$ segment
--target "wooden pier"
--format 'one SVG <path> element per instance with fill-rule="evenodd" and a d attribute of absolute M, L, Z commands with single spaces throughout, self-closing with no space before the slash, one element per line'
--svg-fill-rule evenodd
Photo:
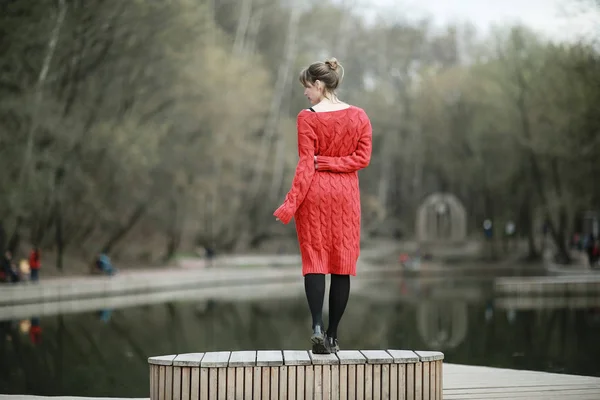
<path fill-rule="evenodd" d="M 596 400 L 600 399 L 600 377 L 594 377 L 542 372 L 487 367 L 450 364 L 444 364 L 444 379 L 443 400 L 484 400 L 488 399 L 501 400 Z"/>
<path fill-rule="evenodd" d="M 497 278 L 494 283 L 494 287 L 496 294 L 500 295 L 521 296 L 545 296 L 549 295 L 556 296 L 563 296 L 600 295 L 600 275 L 575 275 L 571 276 L 553 276 L 531 277 L 509 277 Z"/>
<path fill-rule="evenodd" d="M 443 384 L 443 400 L 484 400 L 488 399 L 501 400 L 600 400 L 600 377 L 595 377 L 521 370 L 443 363 L 443 377 L 436 374 L 435 382 L 438 393 Z M 200 398 L 200 386 L 195 393 L 188 392 L 182 397 L 182 392 L 168 392 L 165 388 L 172 387 L 174 374 L 166 374 L 171 369 L 179 368 L 177 378 L 187 386 L 198 385 L 203 381 L 197 377 L 201 368 L 197 360 L 202 355 L 189 355 L 190 362 L 186 365 L 185 357 L 181 357 L 178 368 L 173 366 L 173 361 L 177 356 L 155 357 L 150 358 L 151 383 L 149 395 L 160 398 L 160 390 L 164 390 L 163 398 L 180 399 Z M 103 398 L 60 396 L 6 395 L 0 394 L 0 400 L 147 400 L 150 398 Z M 246 397 L 243 392 L 228 393 L 226 385 L 224 393 L 219 393 L 219 370 L 217 370 L 217 392 L 210 392 L 208 398 L 221 399 L 257 399 L 250 396 Z M 298 370 L 313 365 L 313 383 L 314 381 L 314 364 L 305 360 L 305 365 L 289 365 L 285 368 L 288 379 L 286 386 L 289 394 L 291 371 L 295 371 L 295 378 L 292 382 L 298 386 Z M 406 400 L 407 390 L 400 390 L 402 379 L 398 376 L 398 392 L 381 393 L 380 400 Z M 406 377 L 411 363 L 399 364 L 386 364 L 397 371 L 403 371 L 404 383 L 407 383 Z M 253 377 L 247 381 L 254 385 L 254 369 L 263 367 L 234 367 L 243 369 L 243 376 L 246 377 L 246 368 L 250 368 L 247 375 Z M 239 354 L 232 359 L 230 354 L 229 362 L 244 364 L 244 352 L 233 352 Z M 242 370 L 238 373 L 237 369 L 228 376 L 229 369 L 225 368 L 225 377 L 230 376 L 232 380 L 242 376 Z M 281 399 L 290 399 L 314 398 L 309 396 L 301 397 L 296 392 L 287 397 L 273 397 Z M 352 371 L 352 365 L 340 363 L 337 371 Z M 342 397 L 342 390 L 336 399 L 359 397 L 350 397 L 352 392 L 348 392 L 349 380 L 346 380 L 346 397 Z M 263 375 L 259 374 L 256 381 L 262 391 Z M 364 368 L 367 363 L 354 364 L 354 375 L 361 364 Z M 210 373 L 199 376 L 210 383 Z M 424 399 L 425 392 L 421 390 L 419 400 Z M 161 387 L 159 378 L 162 376 L 166 377 Z M 327 399 L 321 391 L 321 399 Z M 412 391 L 414 400 L 417 394 Z M 271 383 L 269 374 L 269 389 Z"/>
<path fill-rule="evenodd" d="M 309 351 L 247 351 L 194 353 L 153 357 L 149 357 L 150 373 L 150 400 L 254 399 L 287 399 L 292 400 L 315 399 L 357 399 L 442 400 L 443 353 L 424 351 L 390 350 L 350 350 L 328 355 L 316 355 Z"/>

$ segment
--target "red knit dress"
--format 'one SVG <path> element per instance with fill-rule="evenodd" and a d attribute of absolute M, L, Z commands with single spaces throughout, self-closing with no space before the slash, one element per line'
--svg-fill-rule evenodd
<path fill-rule="evenodd" d="M 360 251 L 360 235 L 361 213 L 359 184 L 357 171 L 369 166 L 372 148 L 372 132 L 369 118 L 360 107 L 351 106 L 347 109 L 327 112 L 313 112 L 309 110 L 302 110 L 297 117 L 298 144 L 299 158 L 292 184 L 284 202 L 273 214 L 287 225 L 294 216 L 302 261 L 302 274 L 316 273 L 325 274 L 356 275 L 356 264 Z M 315 171 L 314 158 L 317 154 L 317 168 Z"/>

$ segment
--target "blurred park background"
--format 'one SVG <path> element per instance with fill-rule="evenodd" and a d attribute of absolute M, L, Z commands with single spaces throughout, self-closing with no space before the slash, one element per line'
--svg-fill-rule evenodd
<path fill-rule="evenodd" d="M 147 356 L 213 350 L 306 348 L 310 323 L 301 280 L 295 230 L 276 221 L 272 214 L 289 188 L 297 161 L 296 114 L 308 105 L 297 77 L 303 65 L 334 56 L 346 67 L 339 98 L 366 110 L 373 124 L 373 152 L 371 166 L 359 173 L 363 211 L 361 263 L 340 333 L 343 349 L 393 348 L 442 350 L 448 362 L 600 376 L 597 360 L 600 329 L 599 275 L 588 265 L 600 258 L 598 243 L 600 195 L 600 4 L 597 0 L 461 1 L 423 0 L 0 0 L 0 246 L 7 280 L 13 267 L 25 281 L 34 264 L 26 262 L 33 245 L 40 246 L 42 267 L 39 284 L 0 285 L 0 392 L 29 394 L 140 397 L 148 396 Z M 138 279 L 155 285 L 157 293 L 89 295 L 84 289 L 96 285 L 124 288 Z M 553 292 L 521 290 L 528 276 L 562 275 L 579 283 L 553 284 Z M 88 273 L 99 253 L 120 270 L 116 276 L 75 278 Z M 74 298 L 47 297 L 62 284 Z M 38 300 L 23 305 L 10 296 L 24 293 Z"/>
<path fill-rule="evenodd" d="M 45 264 L 68 272 L 103 250 L 122 263 L 150 265 L 208 246 L 219 253 L 258 251 L 272 241 L 295 250 L 295 232 L 275 223 L 272 213 L 289 187 L 297 159 L 295 117 L 307 104 L 296 76 L 302 66 L 334 55 L 347 69 L 339 97 L 366 110 L 373 122 L 374 148 L 371 166 L 361 173 L 364 237 L 413 238 L 417 206 L 433 191 L 456 194 L 467 210 L 468 234 L 482 237 L 482 221 L 490 219 L 500 235 L 506 221 L 513 221 L 518 235 L 529 243 L 528 255 L 535 259 L 541 251 L 533 238 L 544 223 L 563 260 L 568 260 L 567 243 L 585 212 L 600 209 L 600 112 L 599 2 L 593 1 L 476 2 L 331 0 L 183 0 L 161 1 L 76 0 L 1 1 L 0 8 L 0 243 L 18 252 L 37 242 L 44 252 Z"/>

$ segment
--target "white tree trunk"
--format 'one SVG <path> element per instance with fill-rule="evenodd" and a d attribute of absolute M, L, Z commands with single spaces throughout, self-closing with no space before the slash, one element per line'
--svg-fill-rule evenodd
<path fill-rule="evenodd" d="M 234 56 L 241 56 L 244 50 L 249 24 L 251 18 L 252 12 L 252 0 L 242 0 L 241 10 L 236 32 L 236 34 L 233 46 L 233 52 L 232 50 Z"/>
<path fill-rule="evenodd" d="M 246 43 L 245 48 L 245 54 L 250 55 L 254 54 L 256 47 L 256 42 L 260 28 L 264 11 L 264 5 L 261 4 L 253 14 L 249 25 Z"/>
<path fill-rule="evenodd" d="M 273 138 L 277 131 L 279 121 L 281 105 L 289 80 L 288 78 L 290 70 L 295 60 L 297 44 L 297 31 L 299 19 L 301 13 L 299 7 L 292 7 L 290 17 L 284 51 L 284 60 L 279 66 L 275 89 L 272 99 L 269 113 L 262 138 L 256 165 L 254 169 L 255 175 L 251 185 L 251 199 L 254 200 L 260 191 L 264 178 L 266 165 L 269 158 L 269 151 L 272 147 Z"/>
<path fill-rule="evenodd" d="M 30 161 L 32 156 L 35 134 L 38 127 L 40 109 L 43 98 L 43 89 L 49 70 L 53 58 L 55 53 L 63 23 L 66 15 L 67 7 L 66 0 L 59 0 L 59 7 L 54 27 L 52 31 L 48 42 L 46 54 L 35 86 L 35 99 L 34 112 L 27 136 L 27 142 L 19 179 L 19 187 L 24 188 L 21 190 L 26 191 L 29 182 L 30 168 Z"/>

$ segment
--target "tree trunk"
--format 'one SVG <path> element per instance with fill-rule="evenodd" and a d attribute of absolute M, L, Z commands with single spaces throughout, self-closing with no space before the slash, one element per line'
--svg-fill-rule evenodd
<path fill-rule="evenodd" d="M 246 38 L 251 17 L 252 13 L 252 0 L 242 0 L 240 16 L 239 18 L 232 52 L 234 56 L 241 56 L 243 52 L 245 45 Z"/>
<path fill-rule="evenodd" d="M 539 259 L 539 253 L 536 246 L 535 237 L 535 230 L 533 225 L 534 223 L 532 216 L 531 194 L 529 189 L 527 194 L 526 193 L 521 203 L 520 212 L 519 225 L 523 227 L 523 233 L 527 235 L 528 251 L 527 260 L 533 261 Z"/>
<path fill-rule="evenodd" d="M 43 97 L 43 87 L 46 80 L 51 63 L 54 56 L 63 23 L 65 18 L 67 6 L 66 0 L 58 0 L 59 7 L 54 28 L 50 36 L 45 57 L 35 86 L 35 99 L 34 112 L 27 135 L 27 139 L 25 152 L 19 178 L 19 185 L 24 192 L 27 190 L 28 182 L 24 177 L 28 177 L 30 170 L 29 165 L 33 153 L 34 137 L 38 126 L 39 118 L 39 114 Z"/>
<path fill-rule="evenodd" d="M 100 250 L 104 253 L 108 253 L 123 238 L 136 224 L 139 220 L 144 214 L 147 207 L 147 203 L 143 203 L 138 205 L 124 224 L 116 230 L 106 243 Z"/>
<path fill-rule="evenodd" d="M 300 16 L 300 11 L 299 7 L 292 7 L 290 13 L 290 18 L 284 51 L 284 59 L 279 67 L 274 94 L 272 99 L 269 113 L 262 138 L 259 153 L 257 157 L 257 163 L 254 170 L 255 176 L 250 186 L 252 191 L 250 199 L 255 200 L 261 191 L 265 172 L 264 170 L 269 159 L 269 151 L 272 147 L 273 137 L 277 132 L 280 115 L 280 108 L 288 83 L 289 72 L 296 56 L 297 40 L 296 40 L 298 24 Z"/>
<path fill-rule="evenodd" d="M 253 14 L 249 25 L 248 30 L 247 36 L 245 44 L 245 55 L 248 56 L 254 54 L 256 47 L 256 43 L 261 24 L 265 6 L 263 5 L 264 0 L 261 0 L 259 5 L 256 10 Z"/>
<path fill-rule="evenodd" d="M 23 218 L 21 216 L 17 216 L 16 223 L 13 232 L 10 237 L 7 244 L 6 249 L 10 251 L 14 255 L 17 250 L 19 246 L 21 237 L 20 234 L 20 230 L 23 222 Z"/>
<path fill-rule="evenodd" d="M 171 214 L 170 219 L 168 222 L 169 224 L 166 253 L 163 257 L 164 262 L 172 258 L 179 247 L 181 242 L 182 232 L 180 221 L 180 216 L 182 213 L 179 206 L 179 202 L 183 195 L 182 190 L 177 190 L 177 198 L 171 198 L 170 203 L 170 208 Z"/>
<path fill-rule="evenodd" d="M 58 270 L 63 270 L 63 259 L 64 255 L 65 245 L 63 234 L 63 222 L 61 205 L 60 201 L 57 201 L 55 211 L 55 243 L 57 251 L 56 260 L 56 266 Z"/>
<path fill-rule="evenodd" d="M 4 227 L 4 225 L 2 221 L 0 221 L 0 257 L 2 257 L 4 255 L 6 243 L 6 233 Z"/>

